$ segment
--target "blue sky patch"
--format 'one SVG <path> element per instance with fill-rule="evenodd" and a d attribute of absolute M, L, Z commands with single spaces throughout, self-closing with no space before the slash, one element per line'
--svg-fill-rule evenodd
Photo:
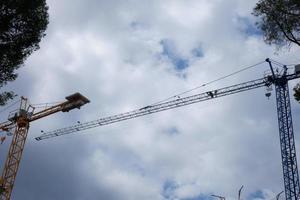
<path fill-rule="evenodd" d="M 180 134 L 179 129 L 178 131 L 177 127 L 173 126 L 173 127 L 168 128 L 166 131 L 167 134 L 171 136 L 174 136 Z"/>
<path fill-rule="evenodd" d="M 168 180 L 164 182 L 163 187 L 162 196 L 166 199 L 170 200 L 174 199 L 175 196 L 174 195 L 175 190 L 178 188 L 178 184 L 174 181 L 170 180 Z"/>
<path fill-rule="evenodd" d="M 138 21 L 132 21 L 129 25 L 131 29 L 136 30 L 141 30 L 146 28 L 146 25 L 145 24 Z"/>
<path fill-rule="evenodd" d="M 139 27 L 140 24 L 138 22 L 134 21 L 130 23 L 130 27 L 134 29 L 138 27 Z"/>
<path fill-rule="evenodd" d="M 183 200 L 213 200 L 214 198 L 209 195 L 205 195 L 201 194 L 195 197 L 182 199 Z"/>
<path fill-rule="evenodd" d="M 262 35 L 262 31 L 256 27 L 255 23 L 250 20 L 250 19 L 246 17 L 242 17 L 238 16 L 237 19 L 237 21 L 240 26 L 240 30 L 246 34 L 246 35 L 251 36 L 258 36 Z"/>
<path fill-rule="evenodd" d="M 197 46 L 199 47 L 192 49 L 192 51 L 191 52 L 194 57 L 196 57 L 200 58 L 204 56 L 204 54 L 203 50 L 201 46 Z"/>
<path fill-rule="evenodd" d="M 265 198 L 263 192 L 260 190 L 258 190 L 253 193 L 251 193 L 247 199 L 251 200 L 254 199 L 264 199 Z"/>
<path fill-rule="evenodd" d="M 171 40 L 169 39 L 164 39 L 160 41 L 160 45 L 161 44 L 163 48 L 162 55 L 166 56 L 172 63 L 177 71 L 181 71 L 189 67 L 189 60 L 186 58 L 181 57 L 177 52 L 175 43 Z"/>

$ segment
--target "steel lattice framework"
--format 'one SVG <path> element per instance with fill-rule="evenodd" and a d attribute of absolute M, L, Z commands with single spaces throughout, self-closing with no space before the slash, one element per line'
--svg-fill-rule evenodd
<path fill-rule="evenodd" d="M 135 110 L 107 117 L 102 118 L 68 127 L 59 129 L 52 131 L 46 132 L 40 136 L 35 138 L 37 140 L 41 140 L 72 133 L 96 127 L 110 124 L 135 118 L 146 115 L 163 111 L 196 103 L 209 100 L 216 98 L 234 94 L 237 93 L 250 90 L 261 87 L 265 86 L 269 86 L 274 83 L 270 77 L 265 77 L 267 78 L 263 78 L 250 81 L 219 89 L 198 94 L 165 102 L 148 106 Z M 286 80 L 292 80 L 300 77 L 300 74 L 291 74 L 286 76 Z"/>
<path fill-rule="evenodd" d="M 154 113 L 163 111 L 192 104 L 220 97 L 233 94 L 244 91 L 266 86 L 270 84 L 266 78 L 261 78 L 263 79 L 258 79 L 227 87 L 207 92 L 173 100 L 149 106 L 143 107 L 143 108 L 124 113 L 107 117 L 92 121 L 75 125 L 70 127 L 54 130 L 56 131 L 47 132 L 36 138 L 36 140 L 41 140 L 67 134 L 84 130 L 100 126 L 102 126 L 114 123 L 121 121 L 127 120 Z"/>
<path fill-rule="evenodd" d="M 24 124 L 18 125 L 12 139 L 12 144 L 9 149 L 8 155 L 2 175 L 2 177 L 5 181 L 3 187 L 8 189 L 7 190 L 7 191 L 1 194 L 0 195 L 0 200 L 6 200 L 10 199 L 11 193 L 12 188 L 13 188 L 18 169 L 22 155 L 24 148 L 26 139 L 28 134 L 29 122 L 24 121 Z"/>
<path fill-rule="evenodd" d="M 286 199 L 289 200 L 295 199 L 299 199 L 300 190 L 299 185 L 299 178 L 297 164 L 295 144 L 294 138 L 291 109 L 289 94 L 288 83 L 284 76 L 283 78 L 279 79 L 275 82 L 276 94 L 277 106 L 278 120 L 280 141 L 283 172 Z"/>
<path fill-rule="evenodd" d="M 72 133 L 96 127 L 110 124 L 158 112 L 188 105 L 221 97 L 265 86 L 275 85 L 276 93 L 277 108 L 281 151 L 283 171 L 283 175 L 286 198 L 288 200 L 296 200 L 300 199 L 299 178 L 297 165 L 295 144 L 294 137 L 290 101 L 288 87 L 288 81 L 295 79 L 300 78 L 300 73 L 296 73 L 287 75 L 287 71 L 286 67 L 283 74 L 274 74 L 274 73 L 271 63 L 268 59 L 265 61 L 269 62 L 272 72 L 272 76 L 268 76 L 264 78 L 254 80 L 215 90 L 210 91 L 203 93 L 185 97 L 148 106 L 128 112 L 102 118 L 92 121 L 78 124 L 68 127 L 47 132 L 36 138 L 36 140 L 41 140 Z"/>
<path fill-rule="evenodd" d="M 43 110 L 39 112 L 34 113 L 34 107 L 28 104 L 27 98 L 21 97 L 21 101 L 20 108 L 9 115 L 9 119 L 5 122 L 0 124 L 0 130 L 5 131 L 10 131 L 14 129 L 13 137 L 10 145 L 8 154 L 5 163 L 2 174 L 0 178 L 0 200 L 8 200 L 10 199 L 15 182 L 22 155 L 25 145 L 29 127 L 31 122 L 40 119 L 58 112 L 68 112 L 73 109 L 79 108 L 89 102 L 87 98 L 83 96 L 79 93 L 76 93 L 67 97 L 65 102 L 52 106 Z"/>

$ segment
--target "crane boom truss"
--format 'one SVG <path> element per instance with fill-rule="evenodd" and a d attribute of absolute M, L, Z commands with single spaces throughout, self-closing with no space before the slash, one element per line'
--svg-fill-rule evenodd
<path fill-rule="evenodd" d="M 147 115 L 158 112 L 184 106 L 208 100 L 233 94 L 265 86 L 269 86 L 273 83 L 267 78 L 263 78 L 250 81 L 219 89 L 186 97 L 148 106 L 139 109 L 124 113 L 103 118 L 88 122 L 78 124 L 68 127 L 48 132 L 46 132 L 40 136 L 35 138 L 37 141 L 41 140 L 59 136 L 68 134 L 100 126 L 102 126 L 142 116 Z M 300 74 L 291 74 L 286 76 L 286 79 L 289 80 L 295 79 L 300 77 Z"/>
<path fill-rule="evenodd" d="M 179 107 L 212 99 L 237 93 L 265 86 L 275 85 L 278 119 L 280 141 L 284 183 L 286 198 L 288 200 L 298 200 L 300 197 L 300 191 L 298 170 L 297 166 L 296 153 L 293 129 L 291 109 L 289 95 L 288 81 L 293 79 L 300 78 L 300 73 L 297 73 L 286 75 L 286 67 L 283 75 L 275 75 L 270 61 L 268 59 L 265 61 L 269 62 L 274 77 L 268 76 L 264 78 L 250 81 L 219 89 L 178 99 L 152 105 L 128 112 L 103 118 L 96 120 L 48 132 L 47 132 L 36 138 L 36 140 L 41 140 L 63 135 L 88 129 L 100 126 L 102 126 L 150 114 Z"/>
<path fill-rule="evenodd" d="M 40 136 L 35 138 L 37 140 L 41 140 L 63 135 L 84 130 L 100 126 L 102 126 L 138 117 L 158 112 L 188 105 L 211 99 L 228 95 L 264 86 L 268 84 L 268 81 L 264 78 L 246 82 L 228 87 L 223 88 L 216 90 L 194 95 L 165 102 L 144 107 L 143 108 L 124 113 L 107 117 L 92 121 L 75 125 L 70 127 L 59 129 L 45 133 Z"/>

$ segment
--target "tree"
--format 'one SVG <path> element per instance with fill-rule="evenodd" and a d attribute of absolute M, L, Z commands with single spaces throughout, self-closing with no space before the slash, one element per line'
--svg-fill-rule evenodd
<path fill-rule="evenodd" d="M 300 0 L 260 0 L 255 6 L 253 14 L 261 19 L 257 23 L 258 27 L 261 29 L 264 35 L 265 42 L 269 44 L 274 44 L 278 46 L 291 45 L 289 44 L 294 43 L 300 46 Z"/>
<path fill-rule="evenodd" d="M 287 46 L 294 44 L 300 46 L 300 0 L 260 0 L 255 6 L 253 14 L 261 19 L 257 22 L 257 26 L 261 29 L 264 36 L 264 39 L 267 44 L 274 44 L 278 47 Z M 300 85 L 298 84 L 294 89 L 295 93 L 294 94 L 296 100 L 300 103 Z"/>
<path fill-rule="evenodd" d="M 46 4 L 46 0 L 6 0 L 0 2 L 0 73 L 0 89 L 9 82 L 15 80 L 17 76 L 16 70 L 21 66 L 22 66 L 27 57 L 35 50 L 39 49 L 39 43 L 44 36 L 48 23 L 48 7 Z M 0 105 L 4 105 L 9 100 L 11 99 L 16 95 L 11 91 L 0 92 Z"/>
<path fill-rule="evenodd" d="M 300 102 L 300 91 L 299 93 L 300 89 L 300 83 L 298 83 L 294 88 L 295 93 L 294 94 L 295 99 L 299 102 Z"/>

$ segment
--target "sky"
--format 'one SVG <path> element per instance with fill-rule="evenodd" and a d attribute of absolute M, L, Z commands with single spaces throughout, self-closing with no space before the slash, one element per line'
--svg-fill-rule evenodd
<path fill-rule="evenodd" d="M 237 199 L 239 189 L 243 184 L 242 199 L 247 200 L 273 199 L 283 188 L 283 182 L 274 91 L 269 100 L 265 97 L 265 87 L 217 99 L 80 132 L 37 142 L 34 138 L 41 134 L 41 130 L 48 131 L 73 125 L 78 121 L 84 122 L 144 107 L 264 60 L 268 57 L 285 64 L 300 63 L 299 54 L 299 47 L 293 46 L 279 50 L 264 43 L 262 34 L 255 26 L 256 18 L 250 15 L 257 0 L 167 0 L 163 1 L 155 0 L 144 1 L 136 0 L 119 1 L 85 0 L 68 0 L 60 1 L 48 0 L 49 12 L 49 25 L 45 36 L 40 44 L 40 49 L 32 54 L 18 72 L 19 78 L 3 89 L 13 90 L 20 96 L 26 96 L 32 104 L 63 101 L 65 97 L 75 92 L 80 92 L 92 101 L 80 109 L 64 113 L 58 113 L 31 123 L 28 137 L 11 199 L 40 200 L 99 200 L 212 200 L 211 194 L 224 196 L 228 199 Z M 263 77 L 268 68 L 267 62 L 256 67 L 187 94 L 185 96 L 199 93 Z M 296 148 L 299 149 L 300 113 L 300 105 L 291 99 L 295 132 Z M 3 164 L 11 138 L 8 138 L 0 147 L 0 159 Z M 8 112 L 1 112 L 2 121 L 6 120 Z M 298 81 L 290 81 L 291 89 Z"/>

